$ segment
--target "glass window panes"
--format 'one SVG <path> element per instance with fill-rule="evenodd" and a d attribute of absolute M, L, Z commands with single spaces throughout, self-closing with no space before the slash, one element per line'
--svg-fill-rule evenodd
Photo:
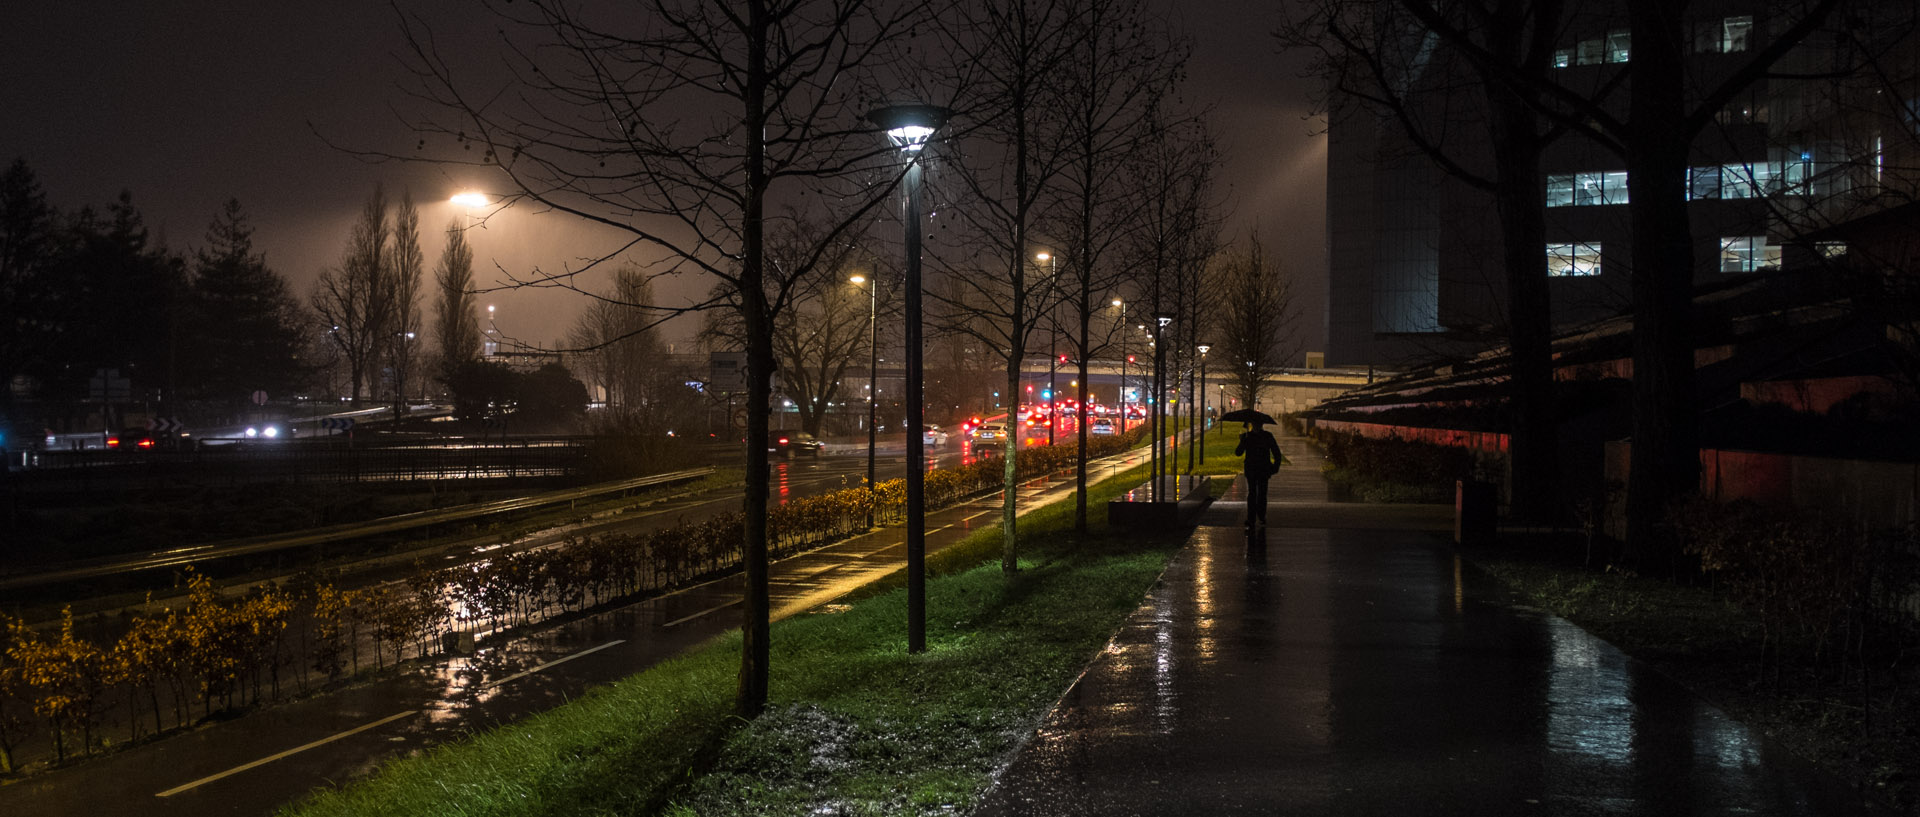
<path fill-rule="evenodd" d="M 1628 183 L 1628 176 L 1626 171 L 1615 171 L 1596 174 L 1602 178 L 1603 204 L 1629 204 Z"/>
<path fill-rule="evenodd" d="M 1608 33 L 1606 40 L 1606 61 L 1610 63 L 1628 63 L 1630 58 L 1630 32 L 1626 30 L 1615 30 Z"/>
<path fill-rule="evenodd" d="M 1547 176 L 1546 207 L 1572 206 L 1591 206 L 1629 203 L 1626 171 L 1603 171 L 1572 174 L 1556 174 Z"/>
<path fill-rule="evenodd" d="M 1717 166 L 1695 167 L 1689 169 L 1688 200 L 1719 199 L 1721 192 L 1721 168 Z"/>
<path fill-rule="evenodd" d="M 1604 41 L 1600 39 L 1593 39 L 1577 42 L 1575 50 L 1575 63 L 1581 65 L 1603 64 L 1605 56 Z"/>
<path fill-rule="evenodd" d="M 1601 243 L 1548 243 L 1545 248 L 1547 274 L 1551 277 L 1575 277 L 1596 276 L 1601 274 Z"/>
<path fill-rule="evenodd" d="M 1849 247 L 1845 241 L 1819 241 L 1816 246 L 1817 252 L 1822 258 L 1831 259 L 1837 259 L 1846 256 Z"/>
<path fill-rule="evenodd" d="M 1552 65 L 1556 68 L 1564 68 L 1569 67 L 1572 63 L 1572 49 L 1558 49 L 1553 52 L 1552 57 Z"/>
<path fill-rule="evenodd" d="M 1550 207 L 1568 206 L 1574 204 L 1574 190 L 1575 176 L 1570 174 L 1563 175 L 1551 175 L 1547 176 L 1546 197 L 1545 205 Z"/>
<path fill-rule="evenodd" d="M 1781 263 L 1782 247 L 1768 244 L 1765 236 L 1742 236 L 1738 237 L 1723 237 L 1720 241 L 1720 268 L 1722 273 L 1746 273 L 1771 268 L 1777 269 Z"/>
<path fill-rule="evenodd" d="M 1753 20 L 1752 16 L 1736 16 L 1723 19 L 1719 52 L 1724 53 L 1744 52 L 1749 49 Z"/>

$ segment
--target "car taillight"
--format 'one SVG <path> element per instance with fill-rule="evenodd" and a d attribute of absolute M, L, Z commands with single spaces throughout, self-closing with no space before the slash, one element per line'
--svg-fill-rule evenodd
<path fill-rule="evenodd" d="M 141 448 L 152 448 L 154 445 L 154 441 L 150 439 L 142 439 L 136 444 Z"/>
<path fill-rule="evenodd" d="M 784 445 L 789 444 L 789 438 L 779 438 L 778 441 L 779 444 Z"/>
<path fill-rule="evenodd" d="M 115 437 L 110 437 L 105 441 L 108 448 L 117 448 L 121 441 Z"/>

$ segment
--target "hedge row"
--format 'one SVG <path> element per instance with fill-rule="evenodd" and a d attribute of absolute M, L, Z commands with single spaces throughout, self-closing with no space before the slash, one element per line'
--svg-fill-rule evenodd
<path fill-rule="evenodd" d="M 507 554 L 449 568 L 416 570 L 405 579 L 363 589 L 345 589 L 320 576 L 303 575 L 226 598 L 203 576 L 193 575 L 184 608 L 131 616 L 117 642 L 103 646 L 76 636 L 69 613 L 56 636 L 42 635 L 18 620 L 7 620 L 0 658 L 0 773 L 16 770 L 15 749 L 43 727 L 57 762 L 77 751 L 90 754 L 106 742 L 97 730 L 107 709 L 124 706 L 128 740 L 189 724 L 197 717 L 272 700 L 436 649 L 449 632 L 487 636 L 595 607 L 660 593 L 739 569 L 743 516 L 735 512 L 654 532 L 578 538 L 557 547 Z M 882 524 L 905 515 L 904 478 L 786 501 L 769 509 L 770 550 L 777 557 L 865 530 L 869 513 Z M 925 493 L 930 510 L 1001 487 L 1004 463 L 996 458 L 926 473 Z M 1076 449 L 1064 445 L 1023 449 L 1015 462 L 1022 480 L 1072 467 Z M 1089 456 L 1105 457 L 1134 445 L 1139 434 L 1090 440 Z"/>

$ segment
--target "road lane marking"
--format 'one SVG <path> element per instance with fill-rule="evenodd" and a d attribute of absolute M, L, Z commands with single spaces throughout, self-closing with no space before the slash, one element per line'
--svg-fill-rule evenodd
<path fill-rule="evenodd" d="M 685 622 L 741 603 L 742 600 L 737 599 L 684 617 L 667 623 L 662 627 L 672 627 Z"/>
<path fill-rule="evenodd" d="M 159 793 L 155 796 L 165 798 L 225 778 L 331 742 L 417 714 L 418 710 L 409 710 L 284 751 Z"/>
<path fill-rule="evenodd" d="M 532 668 L 501 679 L 480 685 L 478 689 L 484 690 L 502 685 L 539 672 L 554 666 L 624 643 L 624 639 L 616 640 L 547 662 Z"/>

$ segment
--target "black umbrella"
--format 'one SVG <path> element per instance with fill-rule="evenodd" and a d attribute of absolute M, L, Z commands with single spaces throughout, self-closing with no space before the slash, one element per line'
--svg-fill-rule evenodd
<path fill-rule="evenodd" d="M 1277 424 L 1276 420 L 1269 415 L 1253 409 L 1239 409 L 1222 414 L 1219 418 L 1220 422 L 1236 422 L 1262 424 L 1270 425 Z"/>

